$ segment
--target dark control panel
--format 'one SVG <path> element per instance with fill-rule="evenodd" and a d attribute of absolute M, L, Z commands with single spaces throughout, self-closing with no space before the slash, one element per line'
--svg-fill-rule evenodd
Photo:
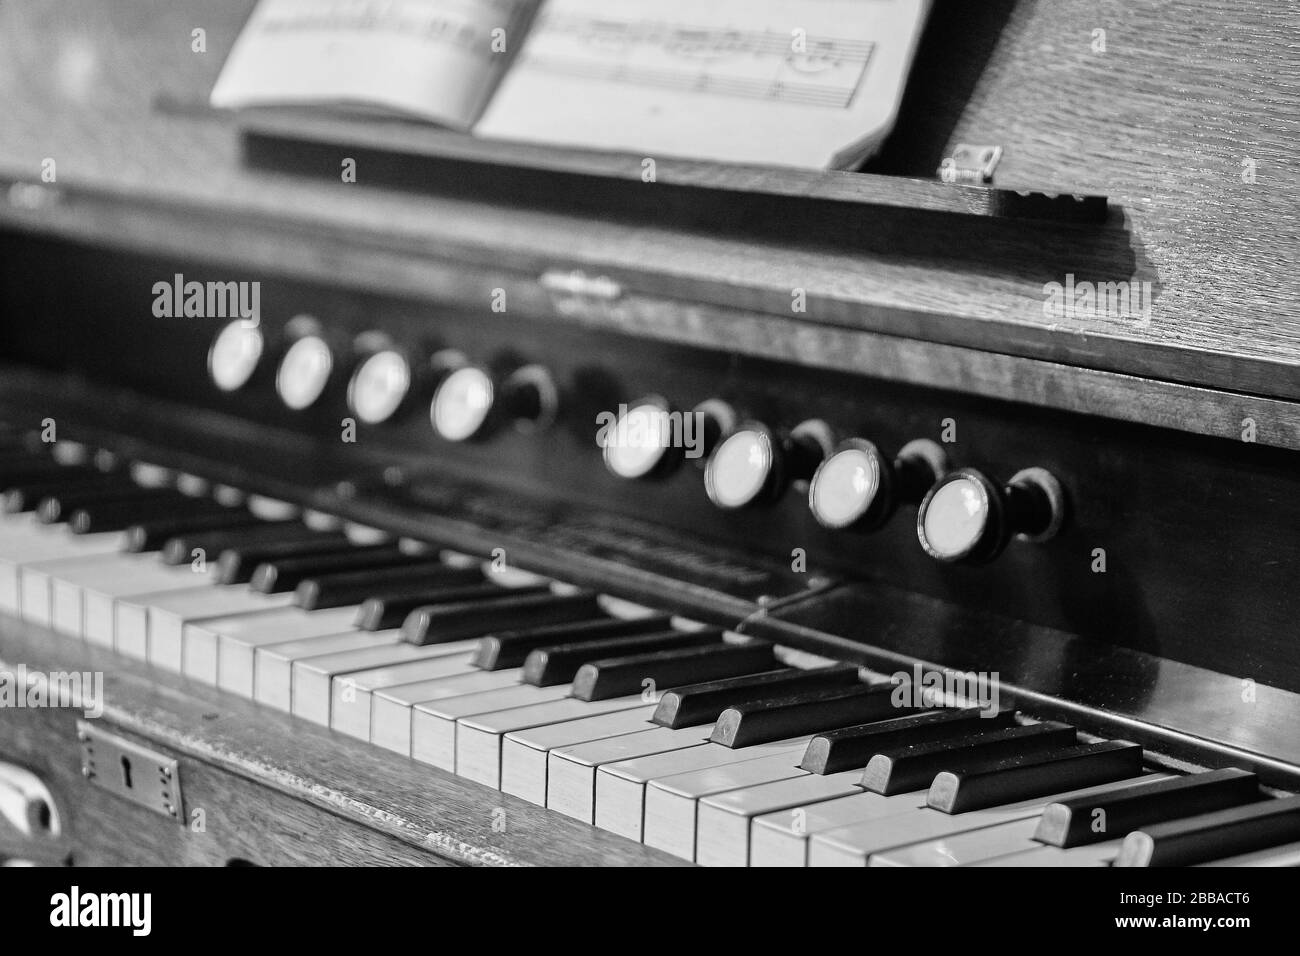
<path fill-rule="evenodd" d="M 159 318 L 151 313 L 152 286 L 179 273 L 195 281 L 229 279 L 207 266 L 61 248 L 30 259 L 13 299 L 25 314 L 75 316 L 82 326 L 55 337 L 12 324 L 2 334 L 8 352 L 26 362 L 247 424 L 355 464 L 356 472 L 398 476 L 386 494 L 417 509 L 454 486 L 491 489 L 471 521 L 504 529 L 518 523 L 513 515 L 563 514 L 565 526 L 607 541 L 657 528 L 656 567 L 670 574 L 674 541 L 741 564 L 760 559 L 806 582 L 877 582 L 963 607 L 1139 649 L 1280 685 L 1300 685 L 1290 642 L 1300 611 L 1295 575 L 1300 557 L 1300 473 L 1293 453 L 807 366 L 650 339 L 528 312 L 385 295 L 305 283 L 272 274 L 237 277 L 260 282 L 261 311 L 256 324 L 237 316 Z M 107 335 L 124 344 L 110 351 L 95 346 Z M 870 642 L 872 622 L 860 621 L 857 631 Z M 75 270 L 78 284 L 58 281 Z"/>
<path fill-rule="evenodd" d="M 823 419 L 808 419 L 784 429 L 741 418 L 732 402 L 712 396 L 685 412 L 654 395 L 600 414 L 592 424 L 592 441 L 610 475 L 630 481 L 661 480 L 692 454 L 702 465 L 702 483 L 710 502 L 724 512 L 745 512 L 760 522 L 762 509 L 779 505 L 796 487 L 816 521 L 826 530 L 865 533 L 880 529 L 902 503 L 917 505 L 916 532 L 925 553 L 942 562 L 984 563 L 998 557 L 1012 536 L 1043 543 L 1058 534 L 1068 513 L 1064 488 L 1048 469 L 1024 468 L 1004 485 L 971 468 L 949 471 L 947 452 L 932 439 L 913 439 L 888 458 L 868 439 L 844 435 Z M 302 412 L 342 391 L 350 414 L 366 425 L 401 424 L 425 415 L 433 434 L 445 442 L 488 441 L 509 427 L 547 442 L 546 429 L 561 416 L 561 391 L 551 371 L 543 364 L 476 364 L 460 351 L 447 347 L 426 355 L 373 328 L 351 337 L 334 334 L 317 318 L 300 313 L 274 333 L 260 323 L 235 319 L 219 329 L 209 346 L 207 365 L 212 384 L 224 393 L 256 388 L 256 383 L 273 378 L 275 391 L 286 410 Z"/>

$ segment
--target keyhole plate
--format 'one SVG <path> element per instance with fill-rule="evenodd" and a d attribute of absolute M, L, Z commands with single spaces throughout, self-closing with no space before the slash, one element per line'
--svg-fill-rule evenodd
<path fill-rule="evenodd" d="M 81 749 L 83 774 L 91 784 L 179 822 L 183 822 L 183 806 L 178 764 L 175 759 L 105 730 L 94 722 L 78 720 L 77 731 Z"/>

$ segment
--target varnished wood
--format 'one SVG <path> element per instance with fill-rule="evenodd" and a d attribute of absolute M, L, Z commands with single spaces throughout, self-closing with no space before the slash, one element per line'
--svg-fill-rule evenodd
<path fill-rule="evenodd" d="M 1297 246 L 1291 119 L 1300 107 L 1290 42 L 1296 15 L 1291 5 L 1188 3 L 1178 16 L 1153 1 L 1103 5 L 1062 0 L 1032 4 L 937 5 L 905 114 L 925 144 L 895 171 L 918 175 L 958 141 L 999 143 L 1007 150 L 996 179 L 1003 187 L 1103 194 L 1125 210 L 1134 279 L 1154 282 L 1157 298 L 1150 325 L 1133 327 L 1102 321 L 1055 323 L 1043 318 L 1043 285 L 1069 269 L 1029 273 L 845 249 L 807 248 L 636 225 L 438 197 L 391 195 L 358 187 L 307 182 L 242 170 L 234 127 L 218 119 L 159 112 L 157 95 L 201 103 L 250 3 L 190 9 L 148 0 L 101 8 L 69 1 L 60 6 L 8 3 L 0 11 L 0 89 L 9 119 L 0 131 L 0 173 L 37 181 L 44 157 L 57 159 L 60 183 L 101 189 L 109 204 L 61 212 L 27 206 L 31 192 L 0 210 L 0 221 L 151 248 L 170 247 L 172 236 L 162 221 L 125 217 L 111 207 L 150 198 L 185 216 L 209 214 L 260 233 L 264 244 L 281 246 L 285 269 L 380 287 L 389 283 L 397 265 L 366 254 L 376 239 L 404 245 L 413 259 L 508 263 L 516 288 L 528 272 L 551 266 L 609 273 L 651 300 L 689 298 L 702 304 L 788 316 L 813 341 L 827 324 L 985 349 L 1079 366 L 1282 398 L 1300 398 L 1300 322 L 1290 277 Z M 425 291 L 474 294 L 501 274 L 501 265 Z M 208 249 L 233 262 L 251 262 L 256 246 L 223 247 L 223 228 L 211 221 Z M 190 52 L 189 31 L 203 20 L 208 52 Z M 807 290 L 808 313 L 790 316 L 793 289 Z M 1106 53 L 1093 53 L 1093 30 L 1106 30 Z M 1255 184 L 1241 181 L 1246 157 L 1257 163 Z M 282 229 L 293 227 L 298 250 L 285 249 Z M 644 309 L 644 322 L 653 323 L 665 310 Z"/>
<path fill-rule="evenodd" d="M 44 673 L 74 670 L 104 672 L 104 725 L 181 758 L 181 781 L 187 807 L 206 809 L 206 833 L 192 833 L 152 812 L 86 790 L 80 779 L 74 709 L 43 713 L 14 734 L 8 717 L 0 757 L 34 767 L 51 783 L 72 815 L 74 852 L 85 853 L 84 862 L 215 864 L 237 855 L 252 862 L 314 864 L 367 862 L 481 865 L 681 865 L 666 855 L 524 802 L 203 685 L 199 685 L 43 629 L 0 616 L 0 667 L 11 670 L 21 663 Z M 131 838 L 121 839 L 124 823 L 131 828 Z"/>
<path fill-rule="evenodd" d="M 64 828 L 59 838 L 20 839 L 0 826 L 0 858 L 9 856 L 52 864 L 82 866 L 174 866 L 279 865 L 312 866 L 377 865 L 410 866 L 452 865 L 443 857 L 202 760 L 182 758 L 179 771 L 185 803 L 185 823 L 171 821 L 90 784 L 80 773 L 75 733 L 79 710 L 52 709 L 7 711 L 4 732 L 0 740 L 0 759 L 20 764 L 35 772 L 50 788 Z M 155 739 L 131 735 L 134 741 L 157 750 Z"/>

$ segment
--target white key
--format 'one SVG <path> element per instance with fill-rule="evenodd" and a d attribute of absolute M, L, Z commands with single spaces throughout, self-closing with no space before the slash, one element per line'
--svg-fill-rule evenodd
<path fill-rule="evenodd" d="M 1123 840 L 1114 840 L 1086 846 L 1065 849 L 1052 846 L 1040 845 L 1034 849 L 988 859 L 970 865 L 985 867 L 1109 867 L 1120 851 Z"/>
<path fill-rule="evenodd" d="M 649 723 L 657 704 L 641 706 L 566 722 L 519 730 L 506 734 L 501 744 L 500 775 L 499 789 L 541 806 L 546 803 L 548 755 L 553 748 L 633 733 L 655 726 Z"/>
<path fill-rule="evenodd" d="M 1122 781 L 960 814 L 949 814 L 927 807 L 915 813 L 889 819 L 887 827 L 875 821 L 854 824 L 812 835 L 809 847 L 809 866 L 866 866 L 871 854 L 911 844 L 936 840 L 953 834 L 1030 818 L 1037 819 L 1048 803 L 1105 793 L 1165 778 L 1154 774 Z"/>
<path fill-rule="evenodd" d="M 377 691 L 373 694 L 371 743 L 410 757 L 412 709 L 416 704 L 513 686 L 519 683 L 519 668 L 492 672 L 476 670 L 456 677 L 435 679 Z"/>
<path fill-rule="evenodd" d="M 798 766 L 805 749 L 800 748 L 786 753 L 725 766 L 704 769 L 650 781 L 646 787 L 643 842 L 688 860 L 695 860 L 699 800 L 709 795 L 755 785 L 809 774 Z"/>
<path fill-rule="evenodd" d="M 711 866 L 749 866 L 751 820 L 755 817 L 863 792 L 858 785 L 862 776 L 860 769 L 825 775 L 812 774 L 717 794 L 700 800 L 697 815 L 696 863 Z"/>
<path fill-rule="evenodd" d="M 459 774 L 497 788 L 501 786 L 502 751 L 506 735 L 528 729 L 556 726 L 646 706 L 639 695 L 591 702 L 564 697 L 520 707 L 514 707 L 498 712 L 483 713 L 464 718 L 458 722 L 456 733 L 456 767 Z"/>
<path fill-rule="evenodd" d="M 796 751 L 801 755 L 811 737 L 802 737 L 736 749 L 712 743 L 605 764 L 597 768 L 594 824 L 599 827 L 641 842 L 644 832 L 645 802 L 648 781 L 707 768 L 724 766 Z"/>
<path fill-rule="evenodd" d="M 38 524 L 28 512 L 20 515 L 5 516 L 0 525 L 0 610 L 15 615 L 21 614 L 20 568 L 25 564 L 59 559 L 118 553 L 125 544 L 125 534 L 115 532 L 87 535 L 73 535 L 63 526 L 49 526 Z"/>
<path fill-rule="evenodd" d="M 1300 841 L 1276 847 L 1256 851 L 1215 861 L 1197 864 L 1198 867 L 1293 867 L 1300 866 Z"/>
<path fill-rule="evenodd" d="M 293 714 L 325 726 L 329 725 L 333 677 L 413 661 L 464 654 L 473 647 L 473 642 L 455 642 L 439 645 L 420 646 L 401 642 L 297 659 L 292 662 L 291 708 Z"/>
<path fill-rule="evenodd" d="M 1013 853 L 1029 851 L 1043 845 L 1032 839 L 1040 818 L 1036 816 L 1021 820 L 954 834 L 940 839 L 896 848 L 872 855 L 868 864 L 873 867 L 913 867 L 966 866 Z"/>
<path fill-rule="evenodd" d="M 33 605 L 43 604 L 42 594 L 49 593 L 49 624 L 54 630 L 110 648 L 114 646 L 115 605 L 117 599 L 195 587 L 207 583 L 207 572 L 195 572 L 189 567 L 171 567 L 159 563 L 154 555 L 114 554 L 36 563 L 22 567 L 22 602 L 26 616 L 30 596 Z"/>
<path fill-rule="evenodd" d="M 333 678 L 330 717 L 330 728 L 368 742 L 371 736 L 373 691 L 439 678 L 446 678 L 473 672 L 470 652 L 407 662 L 400 664 L 351 673 Z"/>
<path fill-rule="evenodd" d="M 351 651 L 393 646 L 402 642 L 401 632 L 397 628 L 377 632 L 355 631 L 309 638 L 256 648 L 254 655 L 254 700 L 288 713 L 292 711 L 292 665 L 298 660 Z"/>
<path fill-rule="evenodd" d="M 348 608 L 311 612 L 289 606 L 252 614 L 236 615 L 187 623 L 182 629 L 182 671 L 186 676 L 251 696 L 253 651 L 256 647 L 353 630 L 354 609 Z"/>
<path fill-rule="evenodd" d="M 590 824 L 594 823 L 597 769 L 602 765 L 703 745 L 712 733 L 713 724 L 696 727 L 673 729 L 663 727 L 554 749 L 548 753 L 547 790 L 547 807 Z"/>
<path fill-rule="evenodd" d="M 415 705 L 412 711 L 412 758 L 459 774 L 458 723 L 461 719 L 558 700 L 566 696 L 569 689 L 568 685 L 540 688 L 529 685 L 515 685 L 510 687 Z M 490 767 L 499 767 L 499 754 L 495 749 L 490 759 L 476 752 L 471 755 L 470 771 L 491 779 Z"/>
<path fill-rule="evenodd" d="M 34 586 L 28 602 L 31 606 L 28 612 L 22 612 L 23 583 L 22 570 L 24 565 L 56 560 L 117 553 L 126 545 L 125 534 L 117 533 L 83 536 L 72 535 L 65 525 L 45 525 L 37 522 L 31 512 L 0 516 L 0 528 L 4 528 L 0 540 L 0 599 L 4 610 L 20 613 L 27 620 L 46 626 L 50 623 L 48 579 L 41 579 L 46 586 L 43 596 Z"/>
<path fill-rule="evenodd" d="M 866 792 L 756 817 L 751 824 L 750 865 L 756 867 L 803 867 L 808 865 L 809 838 L 814 834 L 868 819 L 882 821 L 889 817 L 915 812 L 926 805 L 927 793 L 923 791 L 889 796 Z"/>
<path fill-rule="evenodd" d="M 262 611 L 287 606 L 293 598 L 290 594 L 266 595 L 243 588 L 208 585 L 120 600 L 116 608 L 116 648 L 118 652 L 177 672 L 181 671 L 181 643 L 184 623 L 210 618 Z"/>

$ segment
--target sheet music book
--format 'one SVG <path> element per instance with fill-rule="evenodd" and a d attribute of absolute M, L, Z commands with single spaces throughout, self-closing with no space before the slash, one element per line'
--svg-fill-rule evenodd
<path fill-rule="evenodd" d="M 873 154 L 892 127 L 931 0 L 352 0 L 261 0 L 232 51 L 210 98 L 218 108 L 299 105 L 382 112 L 423 119 L 483 137 L 658 156 L 816 168 L 852 168 Z"/>

